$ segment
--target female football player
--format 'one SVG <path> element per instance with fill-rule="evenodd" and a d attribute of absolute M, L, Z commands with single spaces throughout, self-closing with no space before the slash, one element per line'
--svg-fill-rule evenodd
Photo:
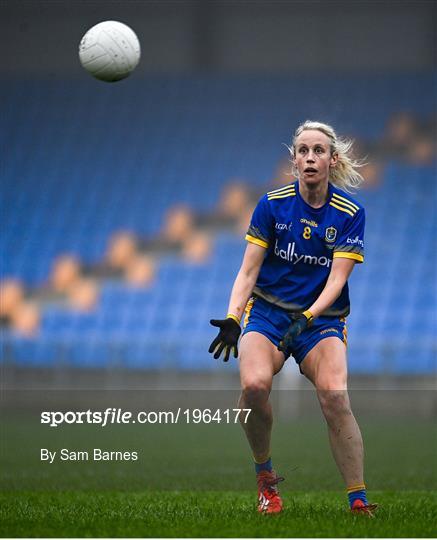
<path fill-rule="evenodd" d="M 224 352 L 224 360 L 228 361 L 231 350 L 238 357 L 237 346 L 241 331 L 240 322 L 245 311 L 244 329 L 240 344 L 240 376 L 242 389 L 239 407 L 252 409 L 247 421 L 243 426 L 253 454 L 257 476 L 259 501 L 258 510 L 265 513 L 279 513 L 283 505 L 277 487 L 280 480 L 272 468 L 270 441 L 273 417 L 269 398 L 273 376 L 280 371 L 286 359 L 292 354 L 302 373 L 315 385 L 320 405 L 327 422 L 330 444 L 334 458 L 346 485 L 351 511 L 371 515 L 376 506 L 368 503 L 363 476 L 363 444 L 360 430 L 351 410 L 347 389 L 346 330 L 345 318 L 349 313 L 348 279 L 356 263 L 363 263 L 365 214 L 363 207 L 349 195 L 351 188 L 357 187 L 363 180 L 357 169 L 361 165 L 350 156 L 352 142 L 339 139 L 331 126 L 317 122 L 307 121 L 296 129 L 291 148 L 292 172 L 298 181 L 263 195 L 254 211 L 246 238 L 248 242 L 243 261 L 232 290 L 226 320 L 210 320 L 220 331 L 208 350 L 217 358 Z"/>

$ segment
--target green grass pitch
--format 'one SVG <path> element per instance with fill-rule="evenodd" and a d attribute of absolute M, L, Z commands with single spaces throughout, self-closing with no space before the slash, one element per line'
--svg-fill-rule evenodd
<path fill-rule="evenodd" d="M 84 537 L 88 536 L 103 537 L 282 537 L 433 537 L 436 532 L 436 495 L 423 492 L 374 492 L 374 497 L 382 506 L 375 519 L 350 515 L 345 511 L 343 494 L 335 492 L 286 492 L 284 498 L 286 508 L 280 516 L 257 515 L 254 510 L 254 493 L 246 491 L 237 493 L 228 491 L 146 492 L 103 492 L 23 493 L 4 496 L 2 502 L 2 532 L 4 536 Z"/>
<path fill-rule="evenodd" d="M 371 500 L 381 505 L 375 519 L 349 514 L 343 486 L 329 450 L 326 429 L 322 419 L 292 420 L 274 426 L 273 457 L 276 470 L 287 479 L 281 486 L 286 510 L 279 516 L 265 516 L 256 514 L 256 490 L 253 470 L 247 445 L 239 426 L 214 425 L 123 427 L 97 430 L 88 426 L 70 426 L 60 429 L 41 429 L 34 420 L 19 418 L 7 422 L 1 449 L 0 530 L 3 537 L 303 537 L 434 537 L 437 532 L 437 447 L 435 422 L 415 419 L 367 418 L 360 421 L 366 445 L 366 479 Z M 80 449 L 97 447 L 138 450 L 141 458 L 135 463 L 39 463 L 39 447 Z"/>

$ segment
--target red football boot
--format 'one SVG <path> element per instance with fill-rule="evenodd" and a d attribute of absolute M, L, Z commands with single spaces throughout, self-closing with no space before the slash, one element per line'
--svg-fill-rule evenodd
<path fill-rule="evenodd" d="M 282 477 L 277 477 L 275 471 L 262 471 L 257 474 L 258 494 L 258 512 L 269 514 L 278 513 L 282 511 L 283 503 L 278 491 L 277 484 L 285 479 Z"/>
<path fill-rule="evenodd" d="M 358 500 L 355 500 L 351 508 L 351 512 L 354 514 L 359 514 L 366 515 L 371 518 L 375 517 L 373 512 L 377 509 L 378 505 L 378 504 L 375 503 L 371 504 L 366 504 L 362 501 L 360 499 L 356 499 Z"/>

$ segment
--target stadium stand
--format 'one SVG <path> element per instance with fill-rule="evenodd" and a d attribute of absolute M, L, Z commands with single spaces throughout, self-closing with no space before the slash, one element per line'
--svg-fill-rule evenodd
<path fill-rule="evenodd" d="M 305 75 L 297 86 L 291 79 L 167 78 L 148 79 L 134 85 L 103 86 L 96 94 L 93 81 L 15 81 L 2 91 L 2 101 L 6 104 L 1 138 L 7 155 L 3 177 L 1 252 L 6 254 L 2 262 L 2 278 L 20 279 L 28 294 L 46 285 L 55 258 L 68 253 L 90 267 L 102 261 L 109 238 L 118 231 L 130 231 L 141 239 L 159 236 L 166 213 L 171 206 L 185 204 L 195 213 L 213 213 L 226 182 L 236 177 L 260 193 L 267 189 L 273 173 L 284 152 L 281 142 L 289 142 L 291 128 L 308 117 L 333 123 L 339 131 L 368 142 L 382 138 L 389 117 L 404 109 L 424 119 L 433 111 L 433 101 L 431 75 L 392 75 L 375 78 L 326 78 L 323 100 L 313 91 L 313 79 Z M 164 252 L 159 258 L 152 283 L 136 287 L 117 277 L 100 278 L 96 308 L 84 312 L 73 309 L 63 300 L 41 302 L 41 328 L 36 335 L 24 337 L 6 325 L 2 327 L 1 361 L 27 365 L 119 366 L 152 369 L 214 370 L 223 367 L 206 353 L 213 332 L 208 319 L 225 312 L 231 286 L 244 250 L 243 236 L 219 226 L 212 234 L 212 252 L 205 262 L 190 262 L 178 253 Z M 436 234 L 435 200 L 435 162 L 411 165 L 394 158 L 384 163 L 382 185 L 362 190 L 357 196 L 367 209 L 366 261 L 352 276 L 352 314 L 349 319 L 350 371 L 356 373 L 430 373 L 436 371 L 435 305 L 437 300 L 435 273 Z M 392 88 L 398 79 L 399 92 L 393 95 Z"/>

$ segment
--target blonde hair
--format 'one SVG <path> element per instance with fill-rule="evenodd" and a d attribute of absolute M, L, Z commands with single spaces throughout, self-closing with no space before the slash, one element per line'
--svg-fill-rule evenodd
<path fill-rule="evenodd" d="M 287 146 L 292 158 L 292 174 L 298 178 L 298 172 L 294 162 L 296 140 L 303 131 L 308 130 L 317 130 L 323 133 L 329 138 L 330 142 L 331 155 L 337 154 L 337 164 L 331 169 L 329 181 L 334 185 L 347 192 L 351 193 L 354 189 L 359 187 L 364 180 L 362 176 L 357 169 L 366 164 L 361 160 L 357 160 L 352 157 L 351 152 L 353 141 L 351 140 L 339 138 L 331 126 L 320 122 L 312 121 L 307 120 L 297 128 L 294 134 L 291 148 Z"/>

